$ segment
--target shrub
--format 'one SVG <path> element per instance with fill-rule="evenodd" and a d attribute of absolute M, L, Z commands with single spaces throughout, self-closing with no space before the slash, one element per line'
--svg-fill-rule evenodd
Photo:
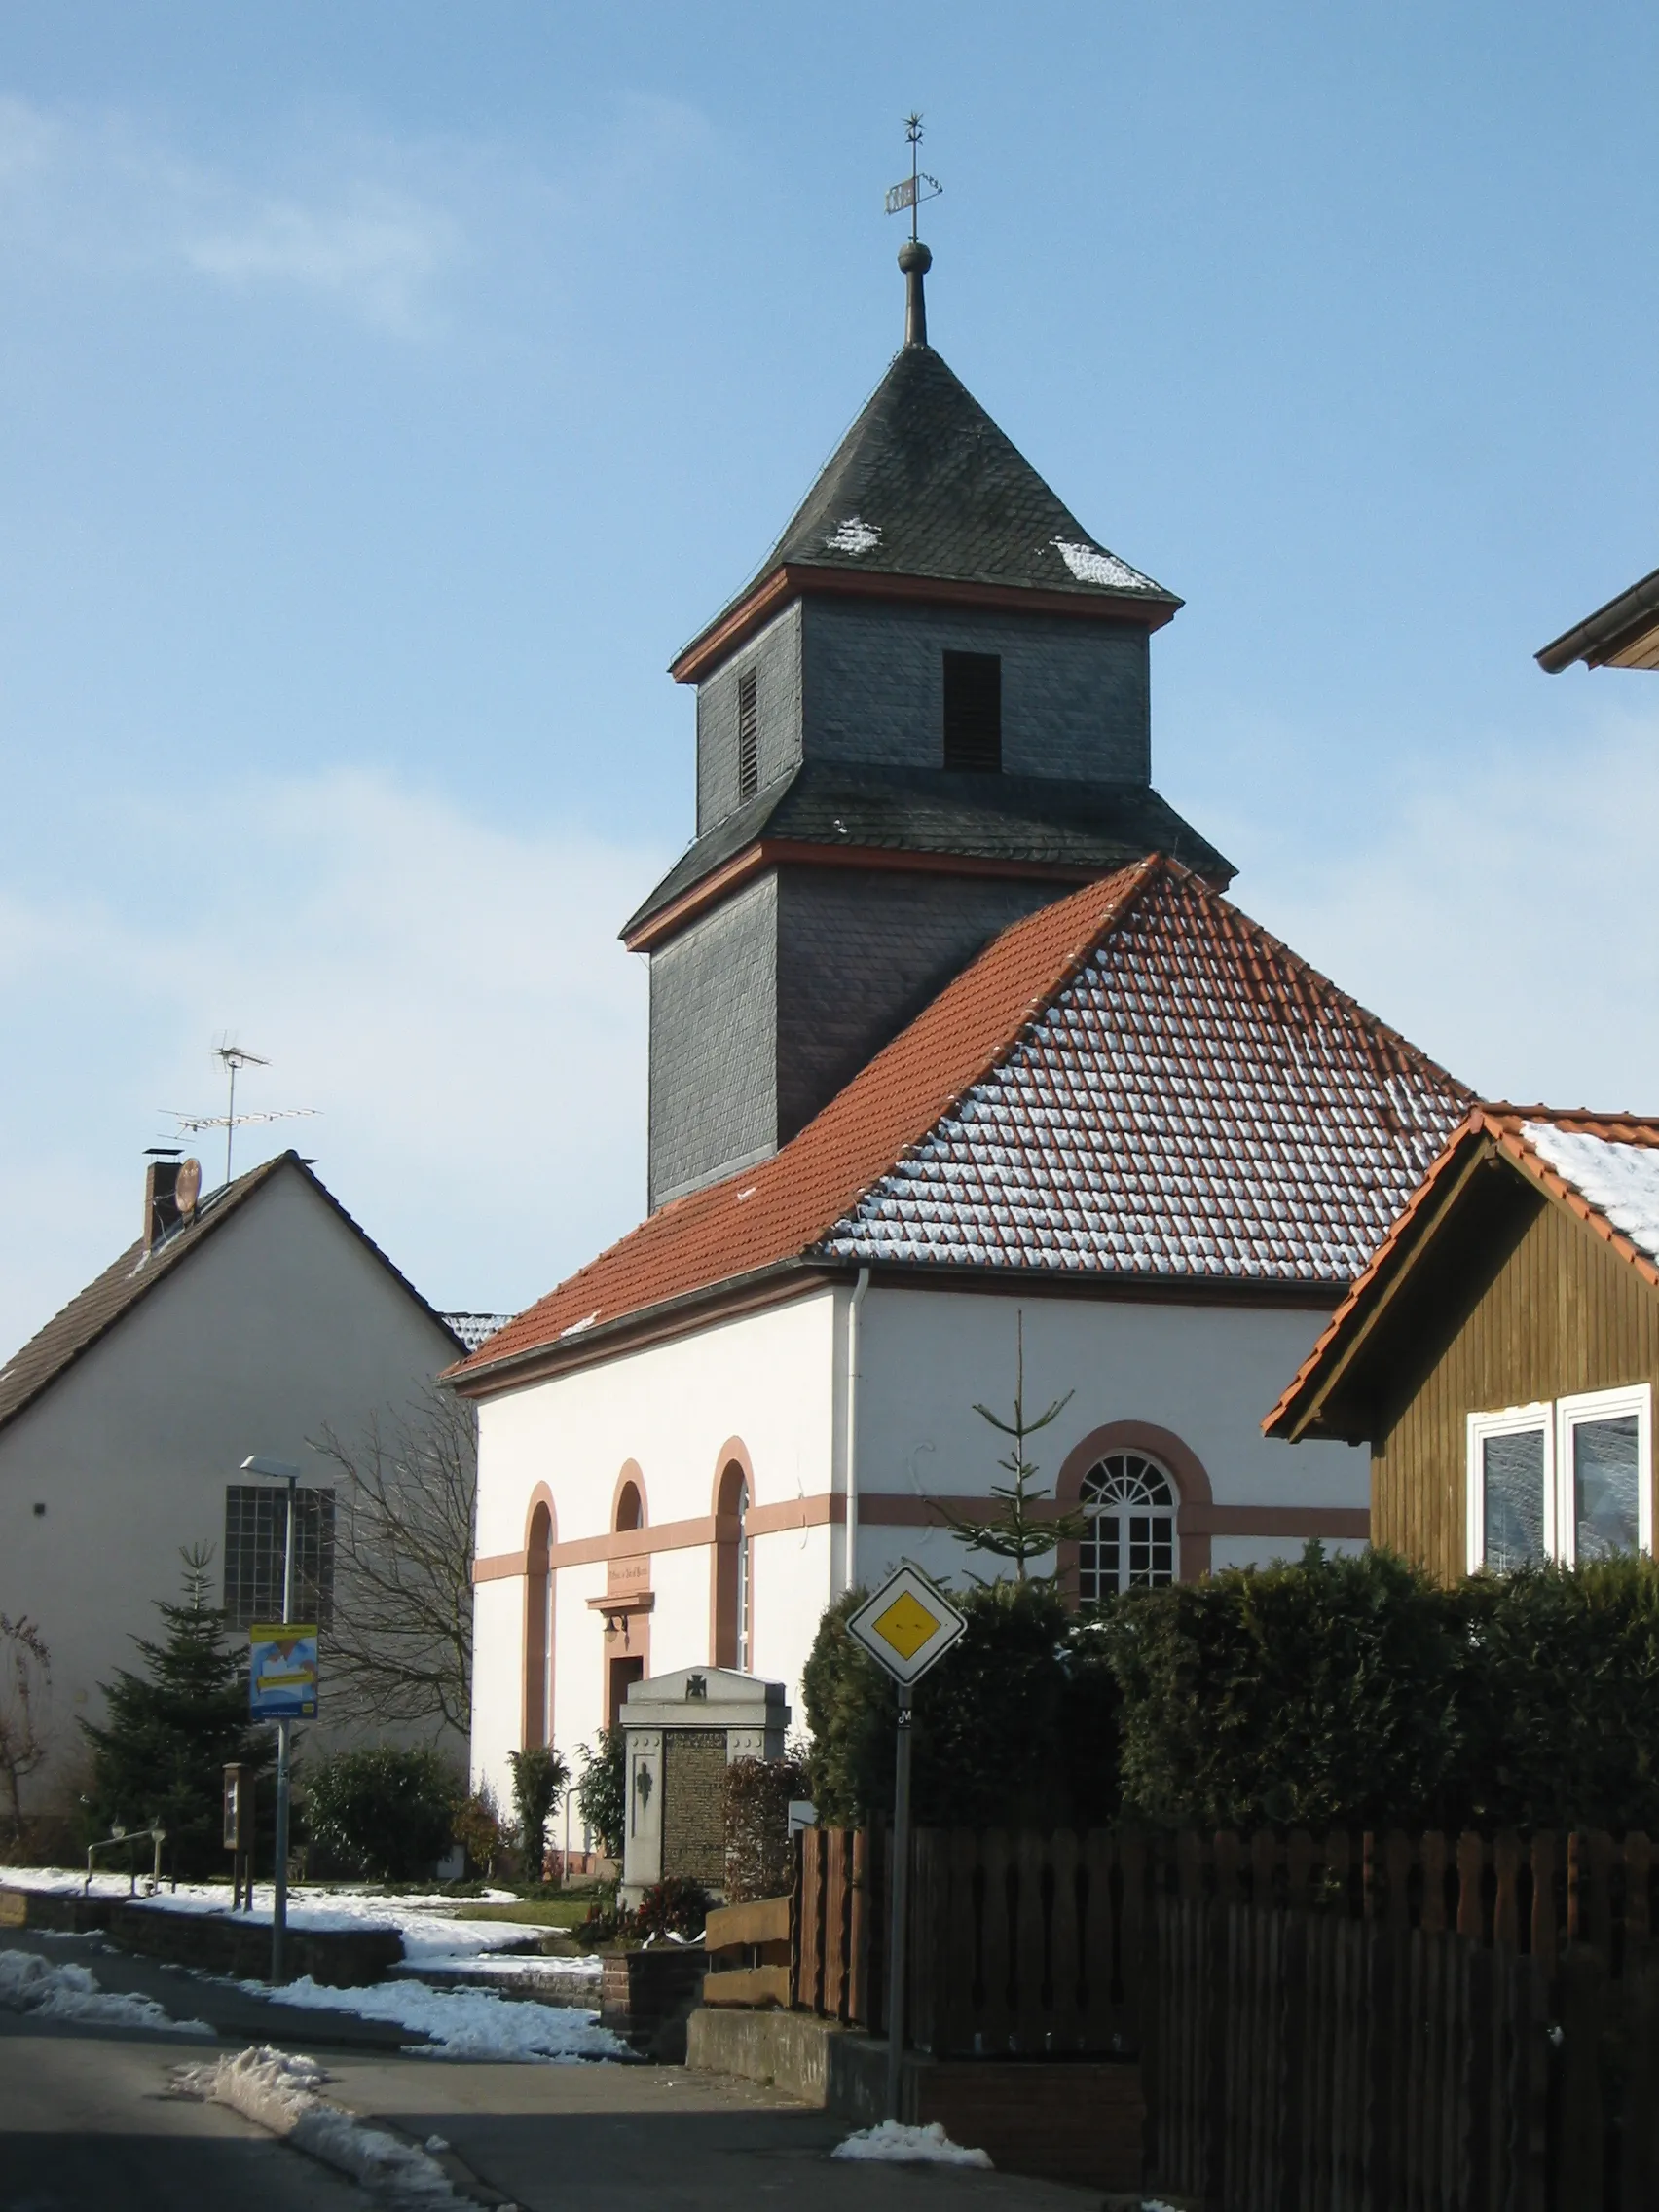
<path fill-rule="evenodd" d="M 571 1778 L 568 1762 L 549 1746 L 535 1746 L 508 1752 L 524 1879 L 534 1883 L 542 1880 L 546 1855 L 546 1826 L 554 1802 Z"/>
<path fill-rule="evenodd" d="M 1328 1559 L 1315 1543 L 1299 1564 L 1222 1572 L 1205 1581 L 1128 1593 L 1115 1607 L 1103 1630 L 1104 1648 L 1123 1690 L 1122 1784 L 1125 1805 L 1134 1817 L 1159 1825 L 1231 1826 L 1418 1824 L 1437 1820 L 1456 1782 L 1462 1739 L 1457 1690 L 1465 1649 L 1461 1599 L 1388 1553 Z"/>
<path fill-rule="evenodd" d="M 463 1799 L 455 1814 L 452 1829 L 453 1840 L 463 1848 L 468 1865 L 490 1878 L 506 1848 L 507 1835 L 492 1787 L 486 1780 L 477 1790 Z"/>
<path fill-rule="evenodd" d="M 1088 1826 L 1111 1819 L 1117 1808 L 1118 1686 L 1093 1619 L 1078 1622 L 1051 1582 L 1004 1582 L 978 1586 L 955 1599 L 968 1618 L 960 1642 L 917 1686 L 914 1695 L 913 1805 L 922 1825 Z M 852 1592 L 825 1615 L 803 1675 L 804 1703 L 813 1739 L 808 1766 L 821 1820 L 841 1825 L 893 1808 L 896 1704 L 892 1682 L 846 1632 L 846 1617 L 866 1601 L 866 1592 Z"/>
<path fill-rule="evenodd" d="M 619 1916 L 619 1933 L 643 1940 L 674 1935 L 686 1937 L 702 1935 L 711 1903 L 709 1893 L 694 1878 L 669 1875 L 645 1891 L 637 1909 Z"/>
<path fill-rule="evenodd" d="M 789 1802 L 808 1796 L 809 1783 L 804 1761 L 793 1755 L 777 1761 L 742 1757 L 727 1764 L 722 1785 L 725 1856 L 725 1896 L 733 1903 L 776 1897 L 791 1889 L 793 1867 L 788 1822 Z"/>
<path fill-rule="evenodd" d="M 1569 1568 L 1546 1565 L 1502 1577 L 1478 1576 L 1463 1589 L 1467 1641 L 1461 1696 L 1466 1750 L 1462 1800 L 1448 1817 L 1491 1826 L 1593 1827 L 1659 1832 L 1659 1564 L 1633 1555 Z"/>
<path fill-rule="evenodd" d="M 307 1781 L 304 1823 L 309 1841 L 338 1865 L 374 1880 L 400 1881 L 428 1876 L 452 1843 L 460 1794 L 455 1779 L 439 1754 L 433 1749 L 376 1748 L 337 1753 L 313 1768 Z"/>
<path fill-rule="evenodd" d="M 574 1797 L 583 1822 L 606 1855 L 620 1859 L 625 1831 L 626 1796 L 624 1734 L 620 1726 L 599 1730 L 596 1747 L 583 1745 L 579 1751 L 582 1763 Z"/>

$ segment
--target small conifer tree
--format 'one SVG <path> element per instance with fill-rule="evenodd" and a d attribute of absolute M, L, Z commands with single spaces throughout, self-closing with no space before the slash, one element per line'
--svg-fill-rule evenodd
<path fill-rule="evenodd" d="M 967 1520 L 936 1499 L 935 1506 L 954 1536 L 969 1549 L 1013 1563 L 1016 1582 L 1043 1578 L 1028 1577 L 1028 1563 L 1051 1553 L 1061 1542 L 1079 1542 L 1087 1532 L 1088 1521 L 1082 1514 L 1037 1514 L 1032 1508 L 1049 1497 L 1049 1486 L 1036 1484 L 1039 1467 L 1027 1457 L 1027 1440 L 1052 1424 L 1075 1393 L 1068 1391 L 1034 1419 L 1026 1419 L 1023 1390 L 1023 1312 L 1016 1315 L 1016 1378 L 1012 1420 L 1005 1420 L 983 1404 L 975 1403 L 974 1411 L 1001 1435 L 1011 1439 L 1013 1449 L 997 1464 L 1014 1477 L 1012 1484 L 991 1486 L 995 1509 L 985 1520 Z"/>
<path fill-rule="evenodd" d="M 249 1725 L 245 1656 L 229 1641 L 224 1614 L 207 1603 L 210 1546 L 180 1551 L 185 1564 L 183 1603 L 157 1602 L 165 1632 L 160 1641 L 133 1638 L 143 1662 L 142 1674 L 123 1669 L 103 1690 L 108 1717 L 103 1725 L 80 1723 L 92 1749 L 92 1783 L 87 1805 L 89 1825 L 101 1837 L 121 1825 L 130 1831 L 159 1825 L 166 1833 L 166 1854 L 174 1872 L 192 1875 L 222 1871 L 228 1863 L 222 1846 L 222 1767 L 240 1761 L 258 1776 L 271 1768 L 270 1732 Z"/>

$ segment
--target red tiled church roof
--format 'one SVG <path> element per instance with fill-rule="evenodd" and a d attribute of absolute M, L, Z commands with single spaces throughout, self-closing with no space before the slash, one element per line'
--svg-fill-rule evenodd
<path fill-rule="evenodd" d="M 991 1266 L 1132 1276 L 1346 1283 L 1359 1268 L 1469 1104 L 1471 1093 L 1180 865 L 1158 856 L 1091 884 L 1008 929 L 774 1158 L 669 1204 L 492 1338 L 458 1371 L 462 1379 L 654 1306 L 791 1261 Z"/>

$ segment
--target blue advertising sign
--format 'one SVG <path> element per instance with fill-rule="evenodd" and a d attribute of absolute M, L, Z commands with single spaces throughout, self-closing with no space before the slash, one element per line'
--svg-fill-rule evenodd
<path fill-rule="evenodd" d="M 250 1629 L 249 1712 L 255 1719 L 311 1718 L 316 1714 L 318 1679 L 318 1632 L 316 1624 L 254 1624 Z"/>

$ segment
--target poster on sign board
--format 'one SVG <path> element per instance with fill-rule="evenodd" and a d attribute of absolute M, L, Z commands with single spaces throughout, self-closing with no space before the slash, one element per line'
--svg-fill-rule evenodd
<path fill-rule="evenodd" d="M 251 1718 L 268 1720 L 315 1717 L 317 1710 L 318 1678 L 317 1624 L 254 1624 L 250 1629 L 249 1710 Z"/>

